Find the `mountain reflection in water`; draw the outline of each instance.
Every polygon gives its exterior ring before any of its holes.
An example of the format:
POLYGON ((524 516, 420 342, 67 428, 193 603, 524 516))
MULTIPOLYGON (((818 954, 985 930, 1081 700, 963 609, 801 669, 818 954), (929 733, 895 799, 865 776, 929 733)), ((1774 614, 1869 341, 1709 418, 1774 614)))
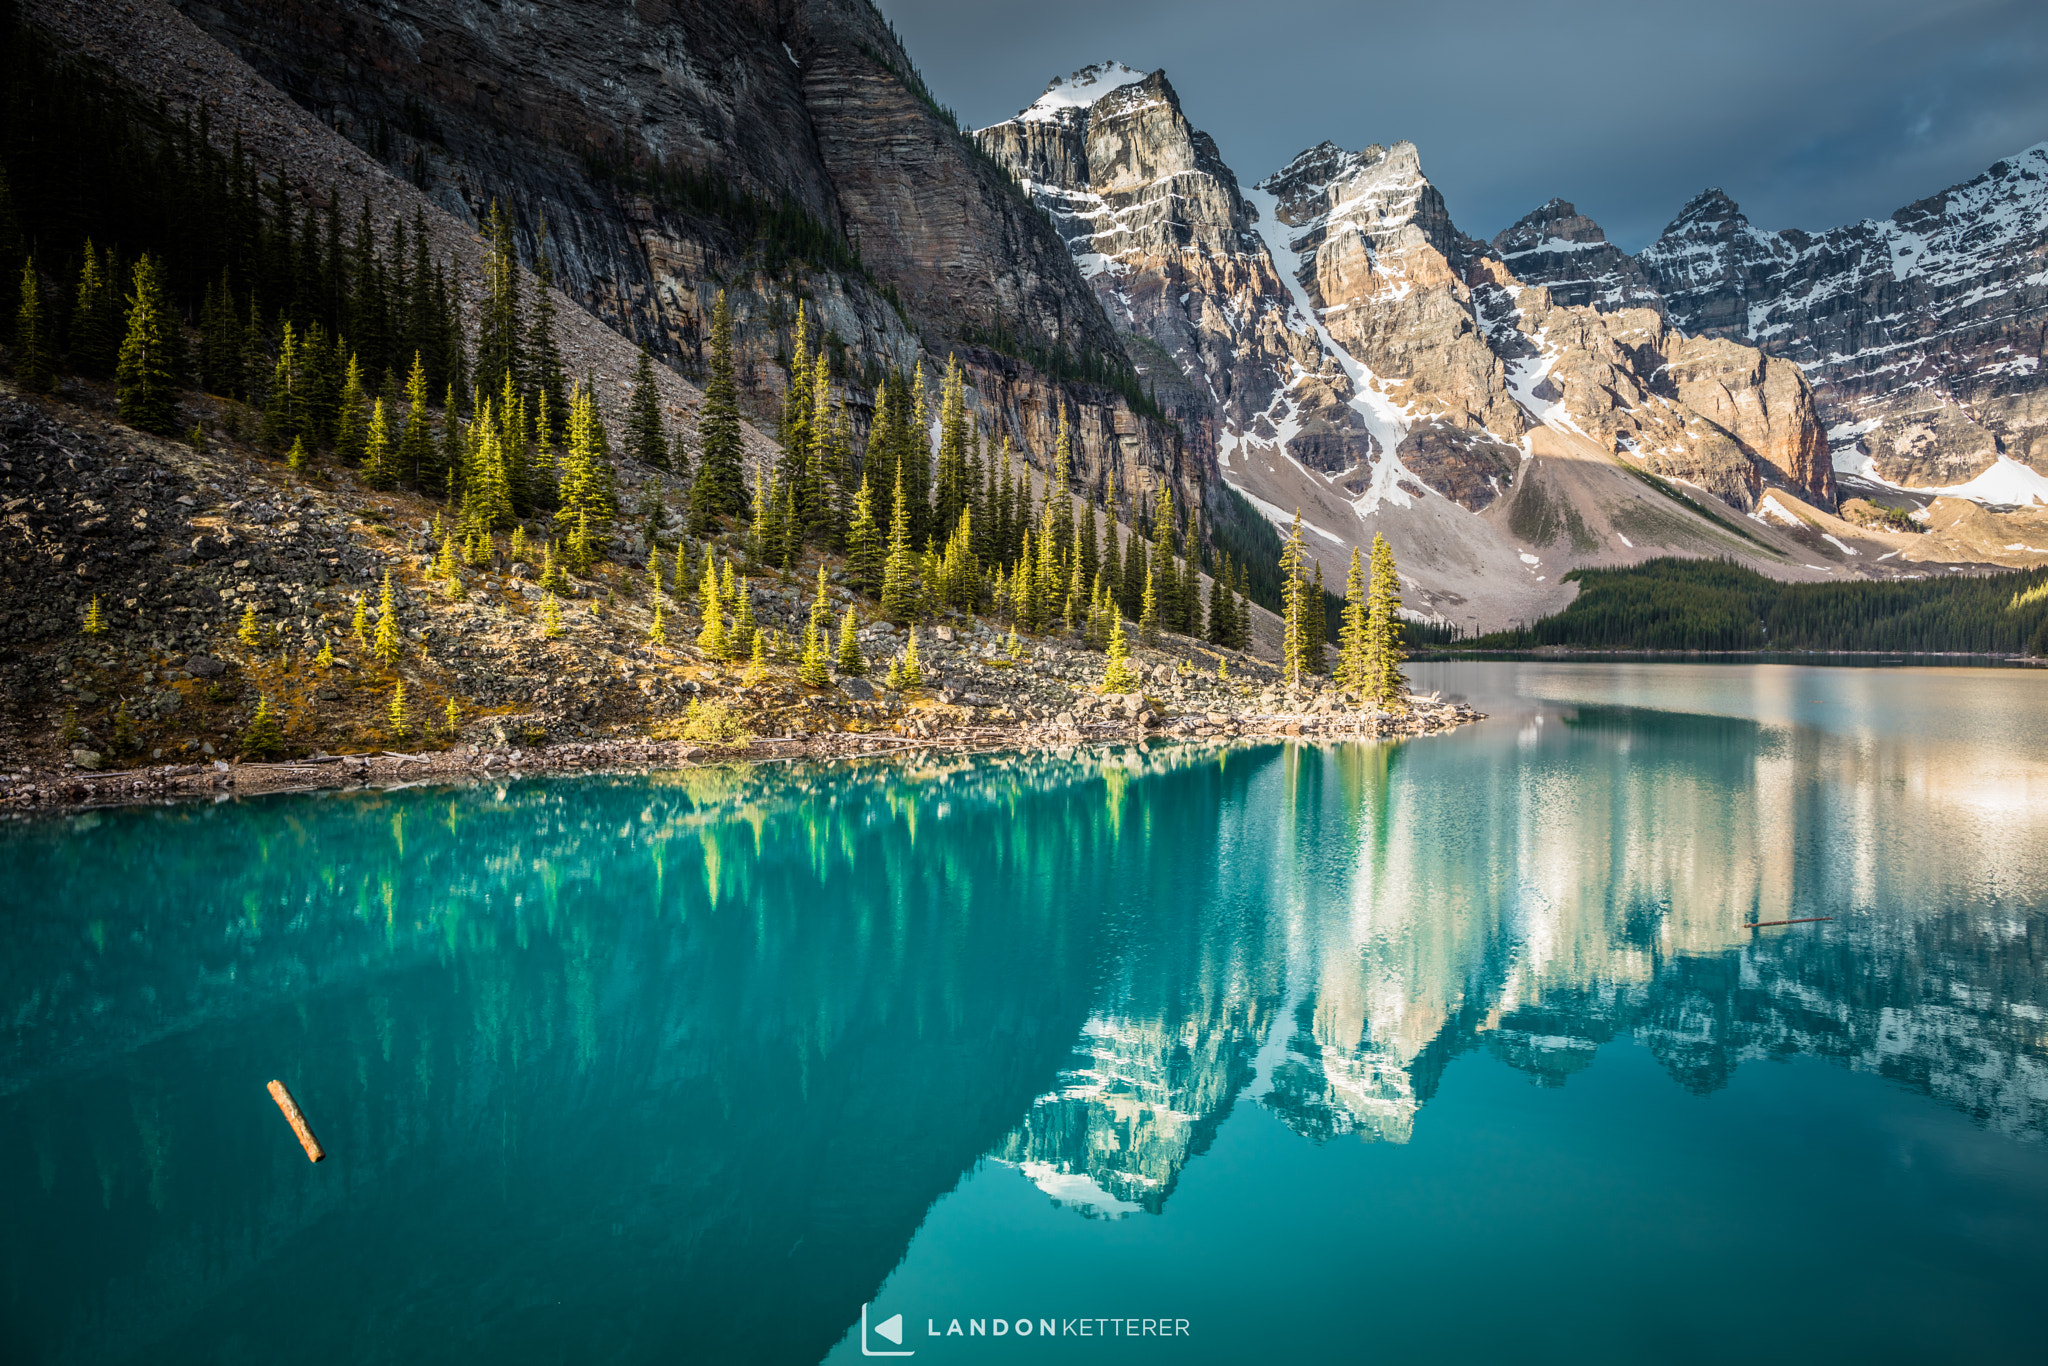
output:
POLYGON ((1015 1165, 1055 1199, 1093 1217, 1157 1215, 1239 1102, 1263 1107, 1307 1139, 1412 1140, 1451 1061, 1479 1048, 1545 1086, 1563 1085, 1618 1034, 1639 1039, 1680 1087, 1712 1094, 1751 1060, 1805 1053, 1883 1076, 2027 1144, 2048 1120, 2041 880, 2048 825, 2038 707, 1987 720, 1995 745, 1919 724, 1848 726, 1799 702, 1659 711, 1564 672, 1486 725, 1409 744, 1114 753, 587 778, 92 814, 0 830, 14 889, 0 969, 0 1261, 9 1359, 405 1359, 816 1360, 891 1271, 931 1206, 984 1158, 1015 1165), (262 1089, 287 1078, 331 1156, 309 1167, 262 1089), (1809 916, 1832 922, 1750 931, 1744 923, 1809 916))

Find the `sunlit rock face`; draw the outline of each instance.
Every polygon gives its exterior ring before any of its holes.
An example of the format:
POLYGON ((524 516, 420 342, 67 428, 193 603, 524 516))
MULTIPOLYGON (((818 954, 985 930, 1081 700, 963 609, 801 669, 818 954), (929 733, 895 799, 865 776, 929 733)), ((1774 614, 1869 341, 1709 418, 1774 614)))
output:
POLYGON ((1286 296, 1230 169, 1223 163, 1211 138, 1190 124, 1164 71, 1145 73, 1107 61, 1058 80, 1020 115, 978 132, 980 144, 1049 215, 1114 323, 1131 338, 1130 352, 1158 399, 1205 449, 1213 450, 1220 420, 1248 421, 1265 407, 1277 382, 1297 366, 1316 370, 1322 361, 1312 341, 1287 325, 1286 296))
POLYGON ((2040 263, 2048 244, 2048 142, 2001 160, 1973 178, 1899 209, 1890 216, 1815 232, 1758 229, 1722 189, 1707 189, 1686 204, 1658 238, 1633 258, 1614 253, 1596 227, 1554 200, 1494 240, 1495 249, 1519 278, 1606 311, 1653 305, 1688 335, 1736 340, 1796 363, 1814 387, 1825 425, 1842 431, 1835 454, 1844 468, 1915 489, 1959 486, 1993 469, 2001 454, 2037 472, 2048 472, 2048 380, 2040 373, 2048 283, 2040 263))

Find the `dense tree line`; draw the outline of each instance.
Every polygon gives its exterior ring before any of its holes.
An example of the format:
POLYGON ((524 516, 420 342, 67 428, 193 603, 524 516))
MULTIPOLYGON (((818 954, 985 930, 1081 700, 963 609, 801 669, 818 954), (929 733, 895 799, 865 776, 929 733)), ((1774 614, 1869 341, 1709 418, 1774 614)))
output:
MULTIPOLYGON (((793 569, 806 546, 844 555, 853 585, 878 599, 884 616, 903 622, 942 608, 1004 615, 1028 633, 1062 628, 1105 650, 1118 623, 1129 619, 1149 636, 1172 630, 1240 648, 1249 642, 1250 612, 1244 594, 1245 569, 1221 558, 1206 596, 1201 587, 1201 519, 1176 515, 1169 487, 1145 517, 1154 534, 1121 528, 1105 510, 1074 498, 1072 431, 1062 406, 1049 477, 1035 480, 1029 463, 1004 440, 993 443, 971 418, 963 370, 954 356, 933 395, 921 369, 890 373, 878 386, 866 441, 857 451, 841 393, 834 388, 828 358, 799 307, 780 424, 781 458, 756 470, 750 498, 734 496, 737 460, 715 480, 697 472, 691 524, 701 532, 726 512, 746 521, 749 555, 759 563, 793 569)), ((732 370, 730 327, 715 324, 705 424, 737 408, 721 386, 732 370)), ((659 411, 635 402, 646 426, 628 445, 652 452, 662 449, 659 411)), ((711 467, 713 441, 705 436, 705 466, 711 467)))
POLYGON ((1665 558, 1626 569, 1578 569, 1565 577, 1580 584, 1580 595, 1561 612, 1527 628, 1480 636, 1470 643, 1480 649, 1524 649, 1542 646, 1643 650, 2048 653, 2048 568, 1982 576, 1934 575, 1924 578, 1812 583, 1782 583, 1730 562, 1665 558))

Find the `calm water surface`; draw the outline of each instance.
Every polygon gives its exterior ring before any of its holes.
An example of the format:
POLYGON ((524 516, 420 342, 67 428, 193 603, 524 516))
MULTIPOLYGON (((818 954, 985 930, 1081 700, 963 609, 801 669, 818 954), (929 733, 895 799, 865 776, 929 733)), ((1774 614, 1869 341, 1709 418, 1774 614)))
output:
POLYGON ((1474 699, 1493 719, 1448 736, 1377 746, 1300 746, 542 780, 101 813, 0 827, 0 1358, 10 1362, 857 1362, 864 1348, 944 1361, 2039 1362, 2048 1312, 2048 676, 2026 672, 1595 663, 1421 665, 1417 682, 1474 699), (308 1165, 264 1090, 286 1079, 331 1156, 308 1165))

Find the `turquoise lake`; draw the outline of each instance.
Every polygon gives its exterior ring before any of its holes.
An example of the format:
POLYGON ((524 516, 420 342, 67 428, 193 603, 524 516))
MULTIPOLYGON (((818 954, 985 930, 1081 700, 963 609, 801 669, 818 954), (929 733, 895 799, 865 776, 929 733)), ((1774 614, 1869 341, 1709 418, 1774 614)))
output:
POLYGON ((585 776, 106 811, 0 824, 0 1360, 23 1363, 857 1362, 890 1351, 923 1361, 2039 1362, 2048 1316, 2048 673, 2018 670, 1581 663, 1419 664, 1416 685, 1470 698, 1490 719, 1447 735, 1376 745, 1272 745, 585 776), (329 1155, 310 1165, 264 1087, 286 1081, 329 1155))

